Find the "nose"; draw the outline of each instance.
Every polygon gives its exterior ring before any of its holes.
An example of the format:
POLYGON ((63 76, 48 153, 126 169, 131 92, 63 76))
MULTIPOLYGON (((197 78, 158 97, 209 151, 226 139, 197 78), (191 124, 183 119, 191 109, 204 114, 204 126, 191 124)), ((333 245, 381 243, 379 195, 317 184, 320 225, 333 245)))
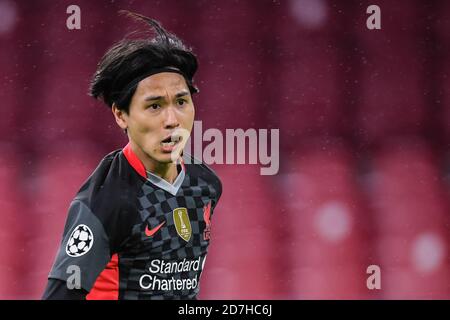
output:
POLYGON ((175 109, 173 106, 169 106, 169 107, 165 109, 164 122, 164 128, 167 129, 171 129, 175 128, 179 126, 179 124, 175 109))

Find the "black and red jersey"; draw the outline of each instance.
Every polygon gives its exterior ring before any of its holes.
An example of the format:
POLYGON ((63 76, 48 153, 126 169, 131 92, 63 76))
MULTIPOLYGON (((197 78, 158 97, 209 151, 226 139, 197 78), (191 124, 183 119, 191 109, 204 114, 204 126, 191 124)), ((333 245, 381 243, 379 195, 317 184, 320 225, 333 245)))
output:
MULTIPOLYGON (((199 291, 200 277, 204 267, 210 241, 210 232, 212 216, 222 191, 221 182, 214 172, 205 165, 195 163, 193 158, 186 158, 177 165, 178 175, 173 185, 146 170, 143 164, 127 145, 124 149, 115 151, 106 156, 81 188, 70 206, 61 244, 49 276, 49 282, 56 280, 65 285, 74 270, 79 270, 81 289, 87 293, 86 299, 195 299, 199 291)), ((51 293, 43 293, 48 297, 51 293)))

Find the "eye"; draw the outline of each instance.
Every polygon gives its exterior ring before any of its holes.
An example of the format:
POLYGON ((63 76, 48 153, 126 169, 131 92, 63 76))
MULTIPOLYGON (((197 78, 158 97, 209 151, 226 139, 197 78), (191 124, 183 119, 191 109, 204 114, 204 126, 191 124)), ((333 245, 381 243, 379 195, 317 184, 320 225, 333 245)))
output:
POLYGON ((179 99, 178 101, 177 99, 177 104, 180 106, 182 106, 188 102, 184 99, 179 99))
POLYGON ((153 105, 152 103, 149 107, 150 109, 155 110, 159 109, 160 107, 160 105, 155 103, 153 105))

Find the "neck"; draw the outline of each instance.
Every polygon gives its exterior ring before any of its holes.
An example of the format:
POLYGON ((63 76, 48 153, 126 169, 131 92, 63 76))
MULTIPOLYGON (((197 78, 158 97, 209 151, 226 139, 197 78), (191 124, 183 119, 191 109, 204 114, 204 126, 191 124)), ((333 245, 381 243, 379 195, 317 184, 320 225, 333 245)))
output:
POLYGON ((151 158, 139 147, 135 143, 131 142, 131 146, 132 150, 142 162, 146 170, 156 175, 165 180, 171 184, 173 183, 178 175, 176 163, 172 162, 164 163, 159 162, 151 158))
POLYGON ((147 167, 144 163, 144 165, 148 171, 160 177, 165 180, 171 184, 174 182, 178 174, 177 170, 176 165, 175 163, 158 163, 158 164, 151 166, 147 167))

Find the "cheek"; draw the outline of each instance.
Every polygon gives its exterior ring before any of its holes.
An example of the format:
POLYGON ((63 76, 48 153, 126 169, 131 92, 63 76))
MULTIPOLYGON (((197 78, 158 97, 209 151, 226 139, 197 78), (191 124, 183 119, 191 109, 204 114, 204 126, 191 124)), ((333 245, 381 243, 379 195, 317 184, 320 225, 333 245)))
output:
POLYGON ((141 133, 146 133, 154 131, 156 126, 155 122, 156 120, 144 115, 140 115, 140 116, 135 118, 133 124, 136 130, 137 131, 141 133))
POLYGON ((155 123, 149 119, 143 117, 138 118, 134 118, 132 122, 129 122, 129 127, 135 139, 139 140, 143 143, 151 143, 157 140, 157 131, 155 128, 155 123))
POLYGON ((184 127, 187 128, 191 129, 192 127, 195 115, 195 111, 194 107, 192 107, 187 110, 185 115, 184 118, 184 127))

